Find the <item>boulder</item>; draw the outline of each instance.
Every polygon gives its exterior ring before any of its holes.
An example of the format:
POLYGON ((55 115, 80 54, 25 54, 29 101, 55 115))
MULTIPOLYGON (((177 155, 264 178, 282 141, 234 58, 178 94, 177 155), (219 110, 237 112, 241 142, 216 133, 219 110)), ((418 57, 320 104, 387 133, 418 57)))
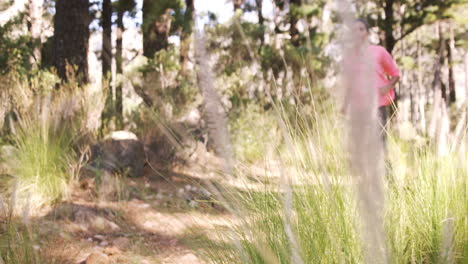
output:
POLYGON ((143 143, 139 141, 136 135, 127 131, 116 131, 105 137, 103 141, 91 147, 91 166, 98 169, 102 169, 109 172, 123 172, 128 171, 129 175, 135 177, 142 176, 143 172, 143 168, 146 162, 146 156, 143 143))

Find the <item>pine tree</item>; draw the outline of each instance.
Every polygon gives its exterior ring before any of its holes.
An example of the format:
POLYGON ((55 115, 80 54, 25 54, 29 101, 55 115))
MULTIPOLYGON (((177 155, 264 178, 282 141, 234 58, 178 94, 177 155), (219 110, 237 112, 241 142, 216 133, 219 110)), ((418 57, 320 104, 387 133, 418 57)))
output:
MULTIPOLYGON (((112 32, 112 5, 111 0, 103 0, 102 5, 102 15, 101 22, 103 30, 102 41, 102 72, 103 78, 108 78, 112 83, 111 73, 112 57, 112 42, 111 38, 112 32)), ((112 98, 112 93, 111 96, 112 98)))
POLYGON ((89 0, 57 0, 56 5, 56 13, 54 19, 54 63, 57 70, 58 74, 63 80, 67 80, 69 72, 67 65, 71 65, 77 69, 73 72, 77 77, 79 82, 83 83, 88 82, 88 59, 87 61, 89 36, 90 36, 89 27, 91 20, 91 16, 89 12, 89 0))

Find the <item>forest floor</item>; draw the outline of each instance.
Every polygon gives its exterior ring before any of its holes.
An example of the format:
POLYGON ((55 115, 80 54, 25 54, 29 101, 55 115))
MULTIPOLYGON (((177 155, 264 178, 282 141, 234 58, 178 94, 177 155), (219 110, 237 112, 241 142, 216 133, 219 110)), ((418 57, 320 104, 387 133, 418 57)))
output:
POLYGON ((53 263, 93 264, 102 263, 160 263, 189 264, 205 263, 201 253, 209 240, 210 248, 214 245, 220 251, 228 245, 220 239, 214 231, 235 223, 235 217, 211 199, 203 187, 205 183, 222 180, 208 169, 200 166, 185 167, 161 173, 148 169, 143 177, 133 178, 125 178, 113 182, 114 188, 109 191, 96 190, 95 177, 83 177, 67 201, 58 204, 33 221, 39 243, 33 247, 53 263))

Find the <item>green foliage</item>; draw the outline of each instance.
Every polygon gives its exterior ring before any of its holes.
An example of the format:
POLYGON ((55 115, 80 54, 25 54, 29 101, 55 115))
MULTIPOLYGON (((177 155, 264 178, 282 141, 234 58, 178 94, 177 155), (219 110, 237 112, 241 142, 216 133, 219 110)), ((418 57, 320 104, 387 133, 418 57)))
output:
POLYGON ((18 72, 22 74, 27 74, 29 66, 29 58, 32 52, 32 48, 30 42, 30 38, 27 36, 13 36, 14 31, 18 30, 18 26, 22 23, 23 19, 22 14, 9 21, 2 26, 0 24, 0 74, 5 74, 10 71, 14 71, 18 72))
POLYGON ((253 62, 257 53, 256 48, 263 30, 258 24, 243 22, 233 22, 232 24, 226 25, 217 25, 211 28, 209 28, 207 34, 209 35, 207 47, 213 53, 219 53, 219 57, 214 68, 217 74, 225 74, 229 76, 237 71, 242 67, 247 66, 253 62))
POLYGON ((321 13, 325 4, 325 1, 314 1, 314 4, 305 4, 299 5, 291 3, 290 5, 290 9, 289 16, 299 17, 310 18, 315 16, 319 16, 321 13))
POLYGON ((153 26, 153 23, 159 19, 161 15, 165 13, 167 9, 171 9, 175 12, 181 9, 184 5, 184 0, 161 0, 149 1, 145 0, 144 9, 145 14, 143 22, 143 32, 147 32, 149 28, 153 26))
POLYGON ((146 64, 142 66, 139 70, 143 75, 144 79, 144 91, 151 99, 155 104, 153 109, 159 113, 164 113, 164 108, 169 105, 171 109, 171 113, 177 116, 185 112, 190 107, 195 100, 198 93, 198 89, 194 83, 196 77, 192 75, 186 76, 179 73, 181 68, 178 50, 171 46, 170 48, 156 52, 154 58, 149 60, 146 64))
POLYGON ((273 141, 279 132, 277 127, 274 122, 274 116, 270 115, 262 109, 261 109, 259 105, 252 103, 237 109, 230 116, 230 133, 232 136, 235 157, 240 160, 246 162, 253 163, 261 161, 267 151, 273 151, 274 147, 268 143, 273 141))
POLYGON ((409 56, 403 56, 405 57, 401 57, 398 64, 402 66, 402 68, 408 70, 414 69, 418 66, 417 65, 415 61, 414 58, 413 58, 409 56))
POLYGON ((260 54, 262 70, 266 72, 271 69, 273 72, 274 76, 278 76, 279 73, 284 70, 285 67, 284 62, 280 54, 280 51, 276 49, 269 45, 265 45, 260 48, 259 56, 260 54))
MULTIPOLYGON (((265 90, 269 90, 274 101, 277 97, 276 90, 282 89, 284 97, 285 83, 293 81, 296 87, 304 87, 309 83, 314 83, 325 77, 330 60, 324 53, 325 47, 329 41, 330 35, 318 32, 318 28, 311 28, 309 34, 303 34, 300 47, 293 45, 287 40, 283 41, 280 48, 275 47, 277 43, 266 44, 259 41, 265 33, 263 26, 253 23, 238 23, 234 20, 230 25, 218 25, 208 28, 208 47, 212 53, 217 53, 217 59, 214 68, 223 88, 221 92, 228 96, 231 104, 235 108, 252 100, 252 86, 262 87, 262 82, 266 82, 267 88, 255 92, 255 97, 262 106, 268 100, 264 94, 265 90), (287 79, 278 80, 280 76, 287 79), (274 82, 273 77, 278 83, 274 82)), ((310 100, 309 91, 290 91, 284 100, 289 100, 291 96, 296 96, 301 101, 310 100)))
POLYGON ((466 2, 465 0, 408 0, 402 1, 382 0, 377 3, 376 8, 367 14, 367 18, 371 25, 376 25, 385 32, 385 45, 388 51, 392 51, 396 43, 404 38, 422 26, 425 25, 431 24, 439 20, 446 19, 453 17, 451 13, 451 9, 466 2), (396 35, 397 28, 401 33, 396 35), (404 12, 400 12, 399 10, 404 10, 404 12))
POLYGON ((168 48, 170 49, 158 51, 154 56, 154 58, 148 60, 147 64, 140 68, 140 71, 144 74, 148 74, 153 72, 164 71, 180 71, 180 66, 178 60, 178 51, 174 48, 168 48))

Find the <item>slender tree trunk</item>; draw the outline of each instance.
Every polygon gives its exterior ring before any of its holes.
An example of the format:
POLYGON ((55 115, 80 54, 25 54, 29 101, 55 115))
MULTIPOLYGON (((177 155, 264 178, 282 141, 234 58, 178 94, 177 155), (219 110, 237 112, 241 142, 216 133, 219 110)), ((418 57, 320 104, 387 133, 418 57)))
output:
POLYGON ((195 9, 194 4, 194 0, 185 0, 186 6, 186 10, 184 16, 185 21, 182 29, 181 38, 180 54, 181 72, 182 76, 188 76, 190 69, 189 63, 190 65, 190 48, 192 44, 192 32, 193 30, 195 9))
POLYGON ((447 99, 446 88, 442 80, 442 74, 441 70, 444 62, 444 56, 446 47, 446 41, 444 40, 442 24, 439 21, 437 26, 439 39, 439 56, 436 61, 435 73, 433 82, 435 99, 434 97, 434 109, 431 122, 430 133, 431 138, 435 136, 436 140, 437 153, 440 155, 445 155, 447 150, 447 140, 450 126, 449 117, 447 106, 447 99))
POLYGON ((260 38, 261 44, 262 47, 264 44, 265 39, 264 32, 264 23, 265 19, 264 19, 262 11, 263 9, 263 0, 255 0, 256 2, 257 10, 258 22, 262 30, 261 39, 260 38))
POLYGON ((39 66, 41 62, 41 40, 42 24, 42 20, 44 0, 29 0, 29 21, 28 26, 31 37, 31 39, 33 50, 32 55, 30 59, 30 63, 35 67, 39 66))
MULTIPOLYGON (((116 50, 116 75, 121 77, 123 73, 123 33, 125 29, 123 23, 124 10, 120 7, 117 14, 117 27, 116 50)), ((122 88, 123 84, 122 82, 122 78, 118 78, 121 79, 117 82, 116 89, 116 97, 115 106, 117 118, 117 125, 119 129, 123 129, 123 99, 122 88)))
POLYGON ((465 109, 467 117, 467 128, 468 126, 468 51, 465 51, 464 59, 465 73, 465 96, 464 94, 465 106, 466 106, 465 109))
POLYGON ((289 12, 290 20, 290 29, 291 43, 295 46, 297 47, 301 45, 300 33, 298 29, 297 24, 300 18, 299 13, 298 15, 298 10, 302 4, 302 0, 290 0, 289 12))
POLYGON ((447 91, 446 86, 443 81, 442 74, 442 68, 444 64, 445 58, 444 53, 445 55, 446 49, 446 42, 444 38, 442 25, 439 21, 438 25, 439 47, 439 54, 435 69, 434 82, 433 84, 435 89, 440 89, 441 93, 441 95, 445 103, 447 102, 447 91))
MULTIPOLYGON (((102 73, 103 79, 107 79, 112 83, 111 67, 112 63, 112 41, 111 37, 112 33, 112 5, 111 0, 103 0, 102 7, 103 12, 102 13, 102 26, 103 30, 102 41, 102 73)), ((112 89, 111 92, 112 93, 112 89)))
POLYGON ((91 21, 91 17, 89 13, 89 0, 56 0, 56 13, 54 19, 54 63, 58 74, 63 80, 67 80, 68 74, 72 73, 76 74, 77 79, 80 83, 84 83, 88 82, 88 61, 87 59, 89 43, 89 24, 91 21), (77 70, 72 70, 66 65, 73 65, 77 70))
POLYGON ((464 97, 465 103, 465 114, 466 120, 465 118, 466 124, 467 129, 468 127, 468 53, 466 50, 465 52, 464 60, 465 72, 465 99, 464 97))
POLYGON ((393 34, 395 22, 394 15, 394 1, 396 0, 388 0, 386 1, 385 2, 384 10, 385 16, 384 23, 385 45, 385 47, 389 53, 393 53, 392 52, 396 43, 396 40, 393 34))
POLYGON ((456 94, 455 83, 453 65, 453 53, 455 49, 455 43, 454 38, 453 27, 451 23, 449 24, 450 30, 450 38, 446 41, 449 43, 446 43, 447 49, 447 55, 449 71, 448 70, 449 77, 448 75, 449 81, 448 79, 449 93, 449 105, 456 102, 456 94))
POLYGON ((104 126, 107 126, 109 122, 113 116, 115 112, 114 105, 114 101, 112 81, 112 41, 111 37, 112 33, 112 5, 111 0, 103 0, 102 7, 102 21, 101 21, 103 29, 102 40, 102 53, 101 57, 102 61, 102 86, 104 91, 107 91, 105 106, 101 115, 101 119, 104 126))
MULTIPOLYGON (((403 67, 401 70, 401 76, 402 74, 401 80, 399 84, 398 95, 398 107, 399 111, 397 111, 398 121, 402 121, 405 122, 409 120, 408 116, 409 110, 408 103, 408 78, 409 78, 407 70, 403 67)), ((402 58, 406 56, 406 44, 403 40, 401 43, 401 47, 402 47, 400 50, 402 58)))
POLYGON ((418 102, 419 116, 418 118, 419 122, 419 128, 421 132, 425 134, 426 132, 426 128, 425 107, 427 98, 426 97, 425 86, 423 85, 422 68, 421 55, 422 57, 421 51, 420 31, 417 31, 417 73, 418 95, 416 101, 418 102))

